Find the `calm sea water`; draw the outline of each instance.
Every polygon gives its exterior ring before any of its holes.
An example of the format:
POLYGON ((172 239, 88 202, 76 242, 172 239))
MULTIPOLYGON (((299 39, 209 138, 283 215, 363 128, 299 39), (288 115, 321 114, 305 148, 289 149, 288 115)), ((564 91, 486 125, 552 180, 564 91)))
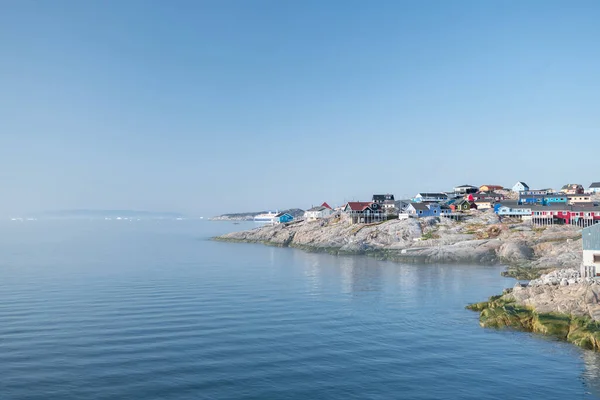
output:
POLYGON ((599 399, 600 356, 569 345, 531 334, 480 329, 477 314, 464 309, 465 304, 485 299, 513 283, 499 275, 501 268, 480 266, 402 265, 359 257, 337 257, 258 245, 219 243, 208 240, 211 236, 249 226, 220 222, 165 221, 145 222, 108 221, 34 222, 0 224, 0 399, 544 399, 599 399))

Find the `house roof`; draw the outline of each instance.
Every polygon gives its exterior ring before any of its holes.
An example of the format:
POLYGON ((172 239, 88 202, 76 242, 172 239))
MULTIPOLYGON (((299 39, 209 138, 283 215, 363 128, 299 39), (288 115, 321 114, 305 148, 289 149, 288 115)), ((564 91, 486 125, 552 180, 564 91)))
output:
POLYGON ((283 217, 281 216, 287 215, 291 217, 294 217, 291 214, 283 212, 277 214, 276 213, 275 218, 283 217))
POLYGON ((392 194, 374 194, 372 198, 373 201, 379 201, 390 200, 394 200, 394 195, 392 194))
POLYGON ((492 190, 501 189, 499 190, 503 189, 503 186, 497 185, 482 185, 478 188, 487 187, 487 188, 492 190))
POLYGON ((600 182, 594 182, 588 187, 591 188, 600 188, 600 182))
POLYGON ((417 196, 426 197, 447 198, 447 195, 443 193, 439 193, 431 192, 432 193, 424 192, 419 192, 417 195, 417 196))
POLYGON ((475 186, 469 185, 467 184, 463 184, 465 185, 456 186, 455 189, 460 188, 478 188, 475 186))
POLYGON ((371 206, 372 202, 348 202, 347 205, 352 211, 362 211, 371 206))
POLYGON ((320 206, 317 206, 313 207, 307 210, 308 211, 322 211, 327 209, 326 207, 320 206))
POLYGON ((429 210, 429 209, 426 204, 422 203, 412 202, 411 204, 415 209, 416 210, 420 210, 425 211, 429 210))
POLYGON ((583 186, 579 184, 567 184, 561 187, 563 188, 560 189, 564 189, 575 188, 579 186, 583 186))
POLYGON ((325 202, 320 206, 330 209, 332 209, 332 207, 331 207, 325 202))
POLYGON ((518 184, 522 184, 521 185, 528 188, 529 186, 524 182, 520 181, 516 183, 515 186, 518 184))

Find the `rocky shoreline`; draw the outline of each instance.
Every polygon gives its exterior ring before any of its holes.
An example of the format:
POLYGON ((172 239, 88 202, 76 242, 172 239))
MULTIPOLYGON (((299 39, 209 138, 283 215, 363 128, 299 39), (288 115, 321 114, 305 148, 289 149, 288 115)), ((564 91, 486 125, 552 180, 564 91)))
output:
POLYGON ((600 351, 600 282, 591 278, 582 278, 577 270, 569 269, 563 269, 546 274, 526 285, 517 283, 513 289, 507 289, 504 294, 491 297, 489 301, 467 305, 468 309, 480 312, 480 326, 488 328, 509 328, 553 336, 587 349, 600 351))
POLYGON ((464 220, 459 222, 443 218, 432 217, 420 219, 392 220, 370 225, 351 225, 341 216, 324 220, 265 226, 251 230, 231 233, 214 239, 222 241, 256 243, 284 247, 292 247, 313 252, 325 252, 338 255, 365 255, 397 262, 438 263, 504 264, 509 266, 507 276, 531 279, 554 268, 578 268, 581 261, 581 230, 572 226, 557 226, 538 228, 519 221, 502 221, 491 211, 468 214, 464 220))

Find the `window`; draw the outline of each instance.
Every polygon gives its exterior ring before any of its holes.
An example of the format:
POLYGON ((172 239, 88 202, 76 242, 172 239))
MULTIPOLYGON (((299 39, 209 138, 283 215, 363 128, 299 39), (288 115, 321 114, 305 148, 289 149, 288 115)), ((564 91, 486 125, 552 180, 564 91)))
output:
POLYGON ((594 263, 600 263, 600 254, 594 254, 593 257, 594 263))

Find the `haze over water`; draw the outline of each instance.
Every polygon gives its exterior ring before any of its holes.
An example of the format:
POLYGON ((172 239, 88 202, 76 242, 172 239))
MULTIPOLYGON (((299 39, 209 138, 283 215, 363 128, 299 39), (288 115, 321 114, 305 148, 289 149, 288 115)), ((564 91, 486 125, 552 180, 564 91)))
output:
POLYGON ((540 336, 517 332, 480 329, 477 314, 463 309, 467 303, 485 299, 514 283, 500 276, 501 267, 446 265, 403 265, 360 257, 339 257, 257 245, 221 243, 208 240, 212 236, 251 226, 220 222, 166 221, 51 221, 5 222, 0 225, 0 399, 21 399, 413 399, 599 399, 600 355, 540 336))

